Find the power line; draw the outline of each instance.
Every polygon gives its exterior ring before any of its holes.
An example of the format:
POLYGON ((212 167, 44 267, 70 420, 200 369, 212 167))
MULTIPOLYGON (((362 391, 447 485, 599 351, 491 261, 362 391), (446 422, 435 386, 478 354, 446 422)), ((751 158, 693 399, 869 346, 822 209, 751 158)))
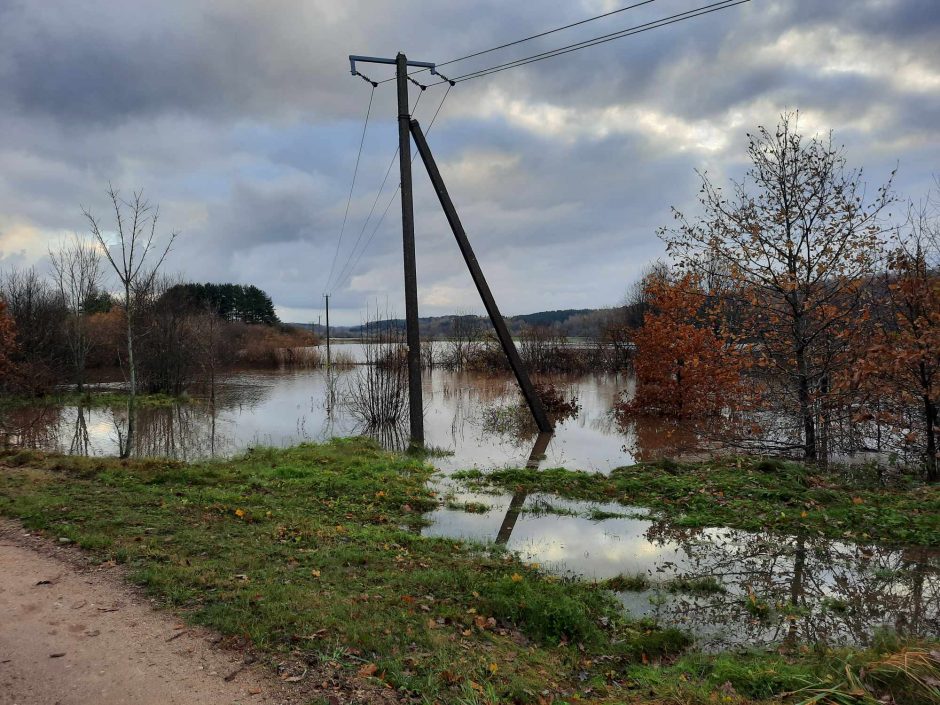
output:
MULTIPOLYGON (((751 0, 721 0, 723 1, 707 5, 636 26, 544 52, 464 74, 451 79, 455 82, 460 82, 489 75, 513 68, 533 63, 625 37, 656 29, 749 2, 751 0)), ((440 85, 444 80, 430 85, 440 85)))
POLYGON ((438 66, 444 66, 473 58, 539 38, 561 31, 614 15, 622 12, 640 7, 656 1, 654 0, 645 0, 605 13, 542 32, 497 46, 492 48, 476 52, 457 58, 435 64, 438 66))
MULTIPOLYGON (((350 251, 344 264, 337 277, 337 284, 335 288, 339 288, 345 281, 345 274, 352 258, 373 215, 377 204, 398 155, 399 147, 396 147, 367 217, 364 221, 353 247, 350 251)), ((419 106, 422 97, 426 88, 422 88, 414 104, 409 110, 410 114, 414 114, 419 106)))
POLYGON ((373 102, 376 85, 373 83, 371 90, 358 150, 357 156, 341 229, 327 282, 326 290, 329 291, 329 285, 332 279, 336 264, 337 259, 348 218, 352 198, 357 178, 364 142, 373 102))
MULTIPOLYGON (((717 2, 610 33, 511 61, 466 73, 453 79, 446 79, 424 86, 413 81, 422 88, 412 112, 416 107, 426 88, 448 83, 448 87, 428 126, 428 132, 439 114, 450 90, 456 83, 497 73, 601 44, 716 12, 749 2, 751 0, 721 0, 717 2)), ((350 262, 372 216, 398 153, 396 149, 360 234, 338 278, 337 288, 343 284, 356 268, 364 253, 368 248, 391 206, 400 188, 399 183, 365 244, 350 267, 350 262)), ((622 8, 478 52, 436 64, 440 66, 454 63, 478 56, 577 26, 651 3, 656 0, 646 0, 622 8)), ((417 153, 411 155, 412 163, 417 153)), ((383 83, 394 79, 386 79, 383 83)))
MULTIPOLYGON (((437 63, 436 67, 444 66, 480 56, 555 33, 614 15, 652 3, 657 0, 645 0, 636 3, 565 25, 544 31, 491 48, 474 52, 464 56, 437 63)), ((412 75, 430 70, 426 68, 422 68, 409 75, 412 75)), ((378 83, 383 83, 394 80, 393 76, 378 83)))
MULTIPOLYGON (((341 287, 356 269, 362 257, 367 250, 386 216, 400 189, 400 182, 391 196, 380 217, 370 234, 365 244, 352 264, 348 269, 344 266, 345 275, 341 274, 338 280, 337 289, 341 287)), ((429 134, 441 110, 453 85, 449 84, 442 97, 429 123, 425 134, 429 134)), ((396 149, 372 207, 374 209, 380 196, 392 167, 398 154, 398 147, 396 149)), ((369 216, 363 226, 362 232, 364 232, 373 211, 370 212, 369 216)), ((412 163, 418 155, 416 151, 411 156, 412 163)), ((417 108, 417 100, 414 107, 417 108)))

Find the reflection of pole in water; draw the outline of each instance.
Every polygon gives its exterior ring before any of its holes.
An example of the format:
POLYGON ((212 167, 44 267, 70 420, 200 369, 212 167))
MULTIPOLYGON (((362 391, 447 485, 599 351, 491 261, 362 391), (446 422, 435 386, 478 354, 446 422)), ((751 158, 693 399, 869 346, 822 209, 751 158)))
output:
MULTIPOLYGON (((504 545, 508 542, 527 496, 527 491, 521 490, 514 494, 500 527, 495 540, 496 544, 504 545)), ((548 446, 553 434, 549 432, 538 433, 526 465, 527 469, 537 469, 544 458, 548 446)))
POLYGON ((783 642, 789 649, 796 646, 798 639, 798 617, 799 609, 805 602, 804 579, 806 559, 806 553, 805 540, 803 536, 798 536, 796 545, 793 569, 793 574, 790 586, 789 604, 793 609, 787 618, 788 624, 788 630, 783 642))

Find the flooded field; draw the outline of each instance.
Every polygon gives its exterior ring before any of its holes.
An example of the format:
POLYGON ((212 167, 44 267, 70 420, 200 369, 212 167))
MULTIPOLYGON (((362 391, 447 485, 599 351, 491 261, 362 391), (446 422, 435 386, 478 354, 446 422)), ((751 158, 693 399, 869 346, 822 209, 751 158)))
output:
MULTIPOLYGON (((341 402, 344 391, 359 372, 356 367, 335 372, 332 385, 323 369, 236 372, 225 376, 219 385, 214 406, 198 396, 184 403, 139 408, 137 454, 164 456, 188 460, 229 456, 259 445, 283 446, 364 432, 341 402), (328 391, 334 389, 332 403, 328 391)), ((525 463, 537 434, 527 423, 526 413, 518 414, 520 423, 513 422, 521 402, 513 377, 437 370, 424 375, 426 440, 429 446, 449 453, 435 460, 443 469, 454 468, 511 466, 525 463), (494 423, 495 416, 509 410, 507 423, 494 423)), ((547 449, 546 461, 557 466, 602 470, 630 463, 647 449, 637 449, 636 433, 619 430, 610 413, 612 404, 630 380, 616 375, 596 375, 576 378, 553 378, 554 383, 581 406, 577 417, 560 423, 547 449)), ((6 413, 7 443, 68 453, 115 455, 118 451, 118 429, 125 420, 125 407, 81 408, 74 406, 21 407, 6 413)), ((386 446, 401 447, 406 443, 405 427, 386 429, 379 437, 386 446)))
MULTIPOLYGON (((925 548, 899 549, 826 540, 815 536, 788 536, 744 532, 721 528, 691 529, 675 525, 640 508, 570 502, 543 495, 478 494, 465 491, 446 476, 455 469, 534 465, 606 472, 613 468, 661 454, 682 453, 682 429, 664 429, 651 422, 620 427, 611 412, 612 405, 632 381, 625 375, 598 375, 550 378, 558 390, 578 403, 578 414, 559 423, 554 436, 539 436, 528 422, 512 377, 436 370, 424 375, 426 443, 437 451, 430 460, 441 470, 438 489, 446 501, 428 516, 427 534, 498 543, 560 575, 593 580, 616 579, 617 594, 631 613, 692 632, 704 649, 796 643, 867 644, 880 629, 940 637, 940 552, 925 548)), ((350 367, 328 376, 323 370, 242 371, 228 374, 219 383, 214 404, 205 398, 139 409, 137 454, 190 460, 231 456, 260 445, 284 446, 367 432, 347 411, 342 396, 362 368, 350 367)), ((114 456, 125 417, 123 405, 86 408, 68 406, 24 407, 6 411, 3 421, 8 443, 66 453, 114 456)), ((376 435, 386 446, 402 447, 407 431, 395 428, 376 435)))

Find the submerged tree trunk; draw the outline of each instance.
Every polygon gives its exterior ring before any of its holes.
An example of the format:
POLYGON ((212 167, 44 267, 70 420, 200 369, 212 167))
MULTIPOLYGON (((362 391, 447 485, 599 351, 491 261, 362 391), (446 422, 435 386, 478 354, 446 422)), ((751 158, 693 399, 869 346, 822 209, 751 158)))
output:
POLYGON ((127 407, 128 417, 127 435, 125 445, 121 452, 121 457, 126 458, 130 457, 135 439, 136 415, 136 394, 137 390, 136 369, 134 354, 134 344, 130 292, 126 289, 125 300, 125 307, 127 323, 127 344, 129 375, 129 394, 127 407))
POLYGON ((923 398, 926 427, 926 441, 925 460, 927 480, 930 482, 937 482, 940 478, 940 468, 938 468, 937 429, 940 424, 940 419, 938 419, 938 409, 928 392, 923 398))
POLYGON ((817 459, 816 436, 815 420, 811 400, 809 377, 804 352, 800 349, 797 353, 798 379, 798 393, 799 407, 803 430, 803 436, 804 458, 813 461, 817 459))

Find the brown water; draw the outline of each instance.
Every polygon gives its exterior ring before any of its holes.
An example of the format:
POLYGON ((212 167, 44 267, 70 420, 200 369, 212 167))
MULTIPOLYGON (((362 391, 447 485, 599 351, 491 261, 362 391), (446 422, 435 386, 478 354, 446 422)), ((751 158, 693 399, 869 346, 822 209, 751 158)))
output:
MULTIPOLYGON (((678 455, 694 447, 702 429, 668 428, 650 420, 620 428, 610 410, 614 402, 632 383, 627 376, 609 375, 552 378, 557 388, 580 405, 578 415, 560 422, 553 437, 539 436, 529 422, 512 377, 435 370, 424 377, 426 443, 446 453, 431 459, 442 471, 437 482, 443 496, 452 495, 452 506, 471 501, 488 505, 485 513, 470 513, 445 506, 430 514, 426 533, 499 543, 552 570, 592 579, 641 574, 650 584, 641 591, 619 593, 628 611, 695 633, 703 648, 801 643, 867 643, 881 627, 909 634, 940 636, 940 557, 929 549, 890 549, 824 540, 717 529, 695 530, 673 525, 639 508, 566 502, 547 496, 468 495, 446 478, 453 468, 523 466, 531 459, 542 466, 602 471, 661 454, 678 455), (673 580, 700 581, 705 577, 720 588, 710 593, 669 590, 673 580), (599 520, 597 510, 618 515, 599 520)), ((258 445, 286 446, 364 432, 342 406, 343 389, 358 374, 355 369, 337 372, 331 385, 324 370, 235 372, 221 379, 214 404, 197 397, 186 403, 139 410, 137 455, 194 459, 231 456, 258 445), (337 390, 331 403, 327 390, 337 390)), ((115 455, 126 414, 122 406, 89 409, 73 406, 23 407, 0 416, 0 433, 8 443, 68 453, 115 455)), ((378 434, 392 447, 404 444, 405 431, 402 427, 378 434)))

